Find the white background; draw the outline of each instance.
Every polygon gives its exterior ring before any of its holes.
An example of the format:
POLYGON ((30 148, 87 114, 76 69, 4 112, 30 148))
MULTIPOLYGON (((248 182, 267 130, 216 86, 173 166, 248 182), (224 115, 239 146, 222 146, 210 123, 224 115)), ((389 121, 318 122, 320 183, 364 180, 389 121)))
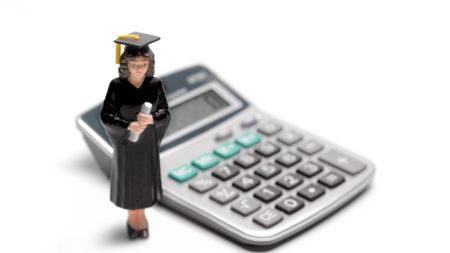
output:
POLYGON ((109 182, 100 171, 75 125, 75 116, 103 100, 109 81, 117 76, 117 67, 114 62, 114 40, 117 35, 137 31, 159 35, 162 39, 151 46, 156 55, 156 75, 163 75, 197 63, 203 63, 261 108, 371 159, 378 168, 371 189, 348 206, 314 228, 273 250, 277 252, 378 252, 382 251, 421 252, 449 252, 450 218, 449 189, 450 97, 450 9, 448 1, 276 1, 103 1, 16 1, 1 2, 0 23, 0 73, 1 147, 0 214, 1 252, 228 252, 245 250, 158 205, 146 210, 152 236, 147 240, 130 242, 125 239, 126 212, 109 202, 109 182))

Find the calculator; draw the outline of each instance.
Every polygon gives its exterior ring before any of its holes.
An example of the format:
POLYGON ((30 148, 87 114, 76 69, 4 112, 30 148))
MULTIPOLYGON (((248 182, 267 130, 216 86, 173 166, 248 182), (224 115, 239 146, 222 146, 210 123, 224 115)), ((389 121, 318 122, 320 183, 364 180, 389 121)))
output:
MULTIPOLYGON (((161 204, 243 245, 254 247, 267 247, 278 245, 333 213, 365 190, 373 179, 376 167, 370 160, 322 138, 255 106, 234 88, 228 85, 204 65, 195 65, 161 77, 164 84, 171 114, 171 120, 160 146, 161 174, 163 193, 161 204)), ((103 172, 109 176, 113 150, 100 122, 101 103, 79 115, 76 120, 77 126, 103 172)))

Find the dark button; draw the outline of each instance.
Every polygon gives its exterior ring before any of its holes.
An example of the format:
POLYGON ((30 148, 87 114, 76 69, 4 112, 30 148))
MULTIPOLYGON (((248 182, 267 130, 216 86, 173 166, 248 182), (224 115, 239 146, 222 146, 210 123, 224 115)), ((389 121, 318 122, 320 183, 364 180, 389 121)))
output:
POLYGON ((331 172, 326 175, 322 177, 318 180, 318 182, 330 188, 333 188, 341 184, 345 181, 345 178, 337 173, 331 172))
POLYGON ((268 123, 264 123, 259 126, 258 131, 268 136, 271 136, 280 131, 282 128, 280 125, 272 122, 266 122, 268 123))
POLYGON ((318 185, 314 184, 311 184, 309 185, 297 192, 297 196, 298 195, 310 201, 312 201, 320 197, 325 194, 325 189, 322 187, 318 185))
POLYGON ((282 143, 286 145, 291 145, 299 141, 303 138, 299 133, 292 131, 286 131, 278 135, 277 140, 282 143))
POLYGON ((277 146, 272 143, 268 142, 264 142, 266 143, 263 143, 256 148, 255 151, 256 152, 261 155, 267 157, 269 157, 277 153, 281 150, 280 147, 277 146))
POLYGON ((276 183, 278 185, 282 187, 287 190, 289 190, 299 185, 303 182, 303 178, 299 175, 296 173, 290 173, 280 178, 276 183))
POLYGON ((360 172, 366 168, 365 164, 349 156, 335 150, 329 150, 324 154, 319 157, 319 159, 345 172, 349 174, 354 175, 360 172))
POLYGON ((323 149, 323 145, 314 140, 311 140, 310 138, 310 140, 302 142, 297 146, 298 150, 306 154, 311 155, 312 155, 323 149))
POLYGON ((236 180, 232 183, 233 186, 245 192, 246 191, 248 191, 254 188, 260 184, 260 180, 257 178, 253 176, 249 175, 246 175, 236 180))
POLYGON ((254 197, 266 203, 270 202, 279 197, 282 195, 282 191, 278 188, 270 185, 268 185, 266 186, 260 190, 254 193, 254 197))
POLYGON ((309 162, 304 164, 297 169, 297 172, 309 178, 314 176, 318 174, 323 170, 323 166, 320 165, 313 162, 309 162))
POLYGON ((292 153, 288 152, 281 155, 281 156, 276 159, 276 163, 277 162, 281 164, 286 167, 290 167, 297 163, 301 161, 301 157, 292 153))
POLYGON ((255 170, 255 174, 265 179, 269 179, 280 173, 281 173, 281 169, 277 166, 273 164, 268 163, 262 165, 257 169, 255 170))
POLYGON ((280 202, 276 204, 276 208, 286 213, 287 214, 291 214, 299 210, 305 206, 304 202, 300 199, 296 197, 290 196, 280 202))
POLYGON ((246 169, 251 167, 256 164, 260 162, 260 160, 258 157, 246 153, 241 155, 237 158, 234 161, 234 163, 246 169))
POLYGON ((215 177, 220 179, 224 181, 229 179, 239 174, 239 169, 233 166, 229 165, 223 165, 213 171, 212 174, 215 177))

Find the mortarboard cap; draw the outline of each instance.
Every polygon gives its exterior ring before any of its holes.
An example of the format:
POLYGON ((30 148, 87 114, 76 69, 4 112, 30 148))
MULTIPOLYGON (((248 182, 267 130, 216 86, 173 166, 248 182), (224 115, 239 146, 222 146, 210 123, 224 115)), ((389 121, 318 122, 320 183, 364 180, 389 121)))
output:
POLYGON ((113 41, 116 43, 116 64, 120 63, 121 48, 121 44, 123 44, 129 47, 130 51, 131 51, 137 54, 142 50, 147 50, 147 45, 156 41, 160 40, 160 37, 152 35, 136 32, 135 32, 125 35, 119 35, 117 39, 113 41))

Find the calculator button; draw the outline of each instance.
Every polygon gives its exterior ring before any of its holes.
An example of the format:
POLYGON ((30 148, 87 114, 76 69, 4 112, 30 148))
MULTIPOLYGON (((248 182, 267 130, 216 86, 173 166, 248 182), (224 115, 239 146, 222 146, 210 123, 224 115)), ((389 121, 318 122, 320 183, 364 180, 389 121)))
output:
POLYGON ((211 199, 223 205, 235 199, 239 196, 238 192, 234 189, 230 187, 226 186, 220 188, 215 191, 210 195, 210 199, 211 199))
POLYGON ((271 122, 268 122, 261 124, 258 129, 258 131, 268 136, 271 136, 278 132, 282 129, 281 125, 271 122))
POLYGON ((257 118, 255 116, 251 116, 246 118, 241 122, 241 128, 248 128, 256 124, 257 122, 257 118))
POLYGON ((297 192, 297 196, 298 195, 310 201, 312 201, 320 197, 325 194, 325 189, 322 187, 318 185, 314 184, 311 184, 297 192))
POLYGON ((290 167, 299 162, 302 160, 300 156, 294 154, 289 152, 282 154, 281 156, 276 159, 276 163, 277 162, 281 164, 286 167, 290 167))
POLYGON ((203 176, 203 177, 198 178, 189 183, 189 188, 190 188, 200 193, 203 193, 208 191, 217 186, 217 182, 216 182, 211 178, 207 176, 203 176))
POLYGON ((337 173, 331 172, 326 175, 322 177, 318 180, 318 182, 330 188, 333 188, 345 182, 345 178, 337 173))
POLYGON ((282 187, 287 190, 289 190, 299 185, 303 182, 303 178, 299 175, 296 173, 290 173, 280 178, 276 183, 278 185, 282 187))
POLYGON ((300 199, 296 197, 290 196, 277 203, 275 207, 280 210, 287 214, 291 214, 299 210, 305 206, 304 202, 300 199))
POLYGON ((286 145, 291 145, 299 141, 303 138, 302 135, 298 134, 297 132, 291 131, 286 131, 277 136, 277 140, 282 143, 286 145))
POLYGON ((236 167, 228 165, 223 165, 213 171, 212 174, 214 176, 224 181, 229 179, 233 177, 238 174, 239 174, 239 169, 236 168, 236 167))
POLYGON ((273 164, 268 163, 262 165, 257 169, 255 170, 255 174, 265 179, 269 179, 280 173, 281 173, 281 169, 277 166, 273 164))
POLYGON ((232 205, 231 209, 236 212, 242 215, 243 216, 247 216, 252 213, 253 213, 259 209, 261 208, 261 204, 256 200, 252 198, 247 197, 245 198, 240 200, 236 202, 232 205))
POLYGON ((277 224, 283 220, 283 218, 282 213, 271 208, 268 208, 263 211, 254 217, 253 220, 255 223, 265 228, 269 228, 277 224))
POLYGON ((180 166, 179 166, 169 172, 169 177, 175 180, 180 183, 184 182, 197 175, 197 169, 194 167, 190 165, 182 165, 180 166))
POLYGON ((218 157, 212 154, 206 153, 194 159, 193 158, 192 165, 202 170, 206 170, 215 166, 218 164, 219 164, 220 160, 218 157))
POLYGON ((254 193, 254 197, 261 200, 266 203, 270 202, 279 197, 282 195, 282 191, 278 188, 270 185, 268 185, 266 186, 260 190, 254 193))
POLYGON ((329 150, 329 151, 319 157, 319 159, 343 171, 352 175, 354 175, 360 172, 366 168, 365 164, 353 158, 343 154, 335 150, 329 150))
POLYGON ((269 157, 277 153, 281 150, 280 147, 277 146, 272 143, 268 142, 264 142, 266 143, 263 143, 256 148, 255 151, 256 152, 261 155, 265 157, 269 157))
POLYGON ((233 133, 232 133, 231 129, 223 129, 216 133, 215 138, 216 141, 221 141, 227 139, 231 137, 233 133))
POLYGON ((311 155, 312 155, 323 149, 323 145, 313 140, 310 140, 303 142, 298 145, 298 150, 306 154, 311 155))
POLYGON ((258 134, 250 130, 247 130, 245 131, 237 137, 236 142, 240 145, 246 148, 252 147, 253 146, 260 142, 261 138, 262 137, 258 134))
POLYGON ((233 186, 245 192, 250 190, 254 188, 260 184, 260 180, 257 178, 253 176, 249 175, 246 175, 236 180, 232 183, 233 186))
POLYGON ((309 162, 304 164, 297 169, 297 172, 309 178, 314 176, 318 174, 323 171, 323 166, 320 165, 313 162, 309 162))
POLYGON ((234 163, 246 169, 251 167, 256 164, 260 162, 260 159, 257 157, 253 155, 249 154, 246 153, 241 155, 237 158, 234 161, 234 163))
POLYGON ((240 152, 240 146, 233 142, 229 141, 220 145, 214 149, 214 154, 215 154, 225 159, 227 159, 235 155, 240 152))

